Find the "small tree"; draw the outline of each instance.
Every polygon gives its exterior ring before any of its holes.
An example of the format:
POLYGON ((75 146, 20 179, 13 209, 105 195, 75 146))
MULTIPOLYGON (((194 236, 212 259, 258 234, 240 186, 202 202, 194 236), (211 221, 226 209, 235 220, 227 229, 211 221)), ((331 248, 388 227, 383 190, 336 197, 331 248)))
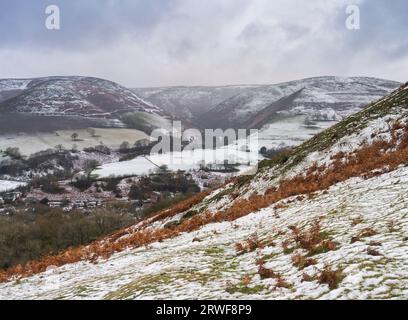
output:
POLYGON ((99 165, 100 167, 100 163, 96 160, 90 160, 86 162, 85 165, 84 169, 87 176, 89 177, 93 170, 94 171, 99 165))
POLYGON ((5 154, 11 157, 11 158, 20 159, 22 158, 22 156, 19 148, 17 147, 8 147, 5 152, 5 154))
POLYGON ((124 151, 128 150, 130 146, 129 142, 125 141, 123 142, 122 142, 119 148, 120 151, 124 151))
POLYGON ((78 139, 78 135, 79 137, 78 133, 74 132, 71 136, 72 141, 77 141, 78 139))
POLYGON ((55 146, 55 150, 60 153, 61 152, 65 149, 64 148, 62 144, 59 144, 55 146))

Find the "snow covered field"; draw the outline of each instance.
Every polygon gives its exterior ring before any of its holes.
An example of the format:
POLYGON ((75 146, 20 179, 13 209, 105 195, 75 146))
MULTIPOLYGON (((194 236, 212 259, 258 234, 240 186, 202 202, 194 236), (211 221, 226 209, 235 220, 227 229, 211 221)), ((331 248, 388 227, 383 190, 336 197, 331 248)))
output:
POLYGON ((23 134, 19 135, 6 135, 0 136, 0 150, 4 150, 10 147, 18 147, 23 155, 29 155, 36 152, 52 148, 60 144, 65 148, 70 149, 75 145, 80 149, 98 145, 102 143, 110 147, 117 147, 124 141, 128 141, 131 145, 138 140, 150 138, 143 132, 135 129, 113 128, 95 128, 95 134, 93 137, 86 129, 72 130, 63 130, 52 133, 23 134), (73 141, 71 137, 73 133, 78 133, 78 141, 73 141))
POLYGON ((182 234, 178 237, 144 247, 117 253, 108 260, 102 260, 95 264, 83 262, 50 269, 42 274, 0 285, 0 299, 195 299, 199 298, 218 299, 358 299, 408 299, 408 245, 406 239, 408 232, 408 169, 407 167, 367 180, 355 178, 333 186, 326 192, 322 192, 312 199, 287 203, 285 208, 275 210, 269 207, 234 221, 210 224, 195 232, 182 234), (304 253, 302 248, 290 253, 284 252, 281 243, 291 237, 289 226, 296 225, 302 228, 312 223, 317 218, 321 219, 322 230, 338 243, 337 250, 315 255, 318 264, 300 270, 291 263, 292 254, 304 253), (320 284, 316 281, 302 281, 303 272, 313 276, 326 265, 343 269, 344 278, 337 289, 332 290, 325 284, 320 284), (271 237, 275 245, 267 246, 254 252, 238 255, 234 247, 237 242, 242 242, 255 233, 262 239, 271 237), (261 279, 257 272, 258 267, 255 262, 258 257, 264 257, 266 267, 281 274, 288 284, 288 288, 276 288, 276 279, 261 279), (351 244, 351 238, 365 228, 373 228, 377 233, 351 244), (369 255, 367 249, 373 247, 379 252, 378 256, 369 255), (245 276, 249 277, 250 283, 244 286, 241 279, 245 276), (354 226, 351 221, 357 217, 362 222, 354 226), (395 226, 389 228, 393 220, 395 226))
POLYGON ((105 164, 92 172, 100 178, 106 178, 112 176, 121 177, 126 176, 147 174, 165 164, 172 171, 183 170, 199 169, 201 164, 223 164, 224 160, 231 159, 241 164, 238 169, 245 170, 256 164, 260 157, 257 152, 247 152, 238 150, 233 146, 226 148, 221 148, 216 150, 204 149, 200 149, 162 154, 155 154, 147 156, 141 156, 132 160, 105 164))
POLYGON ((15 189, 21 186, 27 185, 26 184, 22 182, 12 181, 4 180, 0 180, 0 192, 10 191, 15 189))
POLYGON ((264 126, 259 133, 259 147, 266 146, 264 147, 271 148, 290 147, 299 145, 321 131, 334 125, 337 121, 317 121, 313 122, 313 125, 305 125, 306 115, 299 115, 297 116, 290 116, 282 118, 264 126))

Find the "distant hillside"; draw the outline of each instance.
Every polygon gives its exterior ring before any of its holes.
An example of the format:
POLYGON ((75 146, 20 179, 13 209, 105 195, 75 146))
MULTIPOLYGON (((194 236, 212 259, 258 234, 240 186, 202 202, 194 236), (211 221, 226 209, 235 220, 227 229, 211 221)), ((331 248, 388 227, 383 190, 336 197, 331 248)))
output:
POLYGON ((259 86, 254 88, 248 88, 216 105, 208 111, 195 119, 196 123, 207 128, 242 128, 249 127, 258 128, 273 119, 277 112, 293 115, 309 115, 315 119, 338 120, 359 110, 367 104, 388 94, 399 86, 398 82, 373 78, 358 77, 354 78, 326 77, 316 77, 272 85, 259 86))
POLYGON ((88 126, 101 126, 108 127, 125 126, 124 121, 128 117, 123 118, 125 114, 134 113, 144 113, 160 117, 165 116, 165 112, 153 105, 144 101, 130 90, 116 83, 107 80, 89 77, 70 76, 72 77, 51 77, 31 79, 8 79, 0 80, 0 133, 6 133, 14 130, 18 132, 44 130, 67 129, 81 128, 88 126), (57 126, 50 125, 47 117, 53 117, 51 122, 57 126), (12 126, 7 124, 12 122, 12 126))
MULTIPOLYGON (((101 79, 86 77, 51 77, 31 80, 20 94, 15 97, 2 102, 0 106, 1 111, 48 115, 69 115, 92 116, 111 116, 117 113, 133 111, 159 112, 158 108, 145 102, 136 96, 132 91, 113 82, 101 79)), ((8 82, 2 84, 6 87, 8 82)))
POLYGON ((0 79, 0 103, 6 100, 16 96, 27 88, 27 87, 32 80, 28 79, 0 79))
POLYGON ((203 86, 181 87, 168 87, 146 88, 137 88, 132 90, 140 97, 158 106, 172 115, 176 118, 186 120, 184 121, 192 122, 200 116, 205 113, 218 104, 248 89, 256 87, 251 85, 245 85, 241 86, 227 86, 209 87, 203 86))

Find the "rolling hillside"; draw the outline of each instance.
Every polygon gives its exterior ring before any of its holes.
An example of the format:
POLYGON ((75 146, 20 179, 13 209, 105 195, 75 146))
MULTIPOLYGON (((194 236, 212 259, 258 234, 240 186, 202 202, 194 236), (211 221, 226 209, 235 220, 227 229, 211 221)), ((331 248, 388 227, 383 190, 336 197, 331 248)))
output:
POLYGON ((193 122, 199 117, 220 103, 248 89, 258 87, 254 85, 244 85, 242 86, 230 86, 208 87, 201 86, 193 87, 169 87, 147 88, 137 88, 132 90, 140 97, 158 106, 176 118, 189 122, 193 122))
POLYGON ((350 116, 289 152, 261 162, 257 174, 237 179, 216 190, 196 196, 159 213, 133 227, 122 230, 90 245, 78 248, 0 273, 0 297, 6 299, 30 298, 65 299, 99 298, 112 299, 168 298, 187 299, 207 298, 216 299, 242 298, 285 299, 375 299, 408 299, 408 211, 408 82, 386 97, 370 104, 360 112, 350 116))
POLYGON ((111 116, 117 113, 133 111, 159 112, 158 108, 147 103, 139 98, 129 90, 113 82, 101 79, 86 77, 51 77, 31 80, 21 94, 11 99, 5 101, 1 104, 0 109, 2 111, 47 115, 101 116, 111 116))
POLYGON ((313 120, 340 120, 346 116, 358 111, 369 103, 378 99, 396 89, 400 84, 392 81, 373 78, 357 77, 353 78, 327 77, 316 77, 272 85, 261 86, 247 90, 228 99, 213 107, 206 113, 199 117, 196 122, 200 124, 205 124, 210 127, 231 128, 244 128, 249 125, 254 128, 259 128, 270 121, 279 112, 289 115, 297 115, 301 114, 310 116, 313 120))
POLYGON ((108 127, 124 127, 127 118, 126 114, 139 113, 161 117, 167 115, 162 110, 138 97, 130 90, 116 83, 107 80, 89 77, 71 76, 73 77, 51 77, 19 80, 15 79, 8 79, 0 80, 0 133, 21 132, 33 132, 44 131, 51 132, 55 130, 86 128, 91 126, 108 127))

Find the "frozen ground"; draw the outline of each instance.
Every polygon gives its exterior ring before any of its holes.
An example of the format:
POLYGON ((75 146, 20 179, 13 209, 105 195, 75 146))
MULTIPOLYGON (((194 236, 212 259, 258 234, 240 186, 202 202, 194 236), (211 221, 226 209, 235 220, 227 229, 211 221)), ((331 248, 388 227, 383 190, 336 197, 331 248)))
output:
POLYGON ((105 164, 92 172, 100 178, 106 178, 112 176, 121 177, 135 175, 143 175, 158 169, 160 166, 165 165, 171 170, 175 171, 180 170, 185 170, 200 169, 200 165, 205 164, 223 164, 224 160, 230 159, 241 164, 238 169, 243 171, 251 168, 251 165, 255 165, 260 157, 257 152, 247 152, 239 150, 234 146, 226 148, 221 148, 216 150, 204 149, 200 149, 178 152, 174 152, 163 154, 155 154, 147 156, 141 156, 132 160, 105 164))
POLYGON ((114 255, 108 260, 102 260, 95 264, 83 262, 49 270, 42 274, 0 285, 0 299, 165 299, 169 298, 186 299, 207 298, 212 299, 231 298, 269 299, 408 299, 408 243, 408 167, 367 180, 354 179, 338 184, 310 199, 285 203, 287 207, 276 210, 270 207, 241 218, 232 223, 226 222, 207 225, 200 230, 142 248, 128 250, 114 255), (291 232, 287 227, 294 225, 303 228, 317 219, 321 219, 322 230, 338 243, 337 250, 315 255, 317 265, 300 270, 291 263, 292 254, 304 251, 297 249, 291 253, 284 252, 281 243, 290 238, 291 232), (313 276, 326 265, 343 269, 344 278, 337 289, 330 290, 326 284, 320 284, 316 281, 302 281, 303 272, 313 276), (275 245, 238 256, 234 246, 238 242, 242 242, 255 233, 262 239, 270 237, 275 245), (266 262, 265 266, 281 274, 288 284, 288 288, 276 288, 276 279, 261 279, 257 272, 256 257, 263 257, 266 262), (351 238, 365 228, 372 228, 376 234, 351 244, 351 238), (378 257, 368 254, 368 247, 374 247, 379 253, 378 257), (241 280, 245 276, 250 278, 249 284, 244 285, 241 280), (354 218, 359 218, 360 224, 352 225, 354 218))
POLYGON ((26 184, 22 182, 12 181, 4 180, 0 180, 0 192, 10 191, 15 189, 21 186, 23 186, 26 184))

